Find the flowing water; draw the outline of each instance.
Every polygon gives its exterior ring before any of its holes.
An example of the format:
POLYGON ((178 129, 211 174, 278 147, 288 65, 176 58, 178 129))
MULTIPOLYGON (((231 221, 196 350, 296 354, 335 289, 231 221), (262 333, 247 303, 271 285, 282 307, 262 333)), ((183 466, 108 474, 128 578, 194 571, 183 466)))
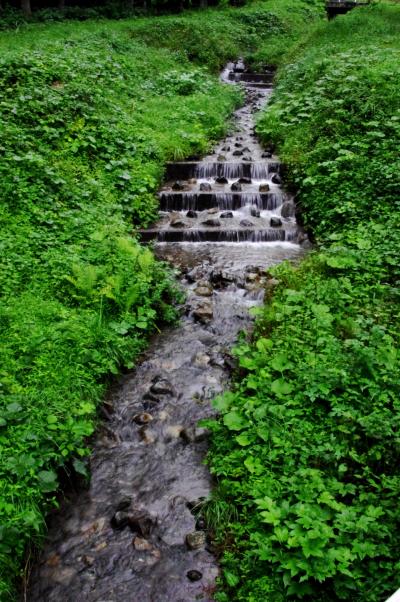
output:
POLYGON ((91 477, 90 486, 68 494, 60 509, 50 517, 48 534, 44 548, 31 573, 26 599, 32 602, 177 602, 212 601, 218 565, 203 525, 192 510, 211 492, 211 478, 203 462, 207 446, 207 431, 196 426, 198 421, 213 414, 210 400, 228 386, 231 364, 229 352, 240 330, 251 328, 250 307, 261 302, 265 288, 274 284, 268 275, 268 268, 286 259, 299 259, 305 237, 296 225, 293 200, 281 189, 280 166, 271 149, 262 150, 254 134, 253 113, 261 108, 271 93, 272 73, 251 75, 240 62, 228 65, 221 77, 226 82, 240 82, 246 92, 246 104, 234 114, 236 131, 219 144, 214 153, 200 162, 181 162, 168 165, 166 184, 160 192, 160 220, 153 228, 141 234, 145 240, 154 240, 157 255, 180 269, 182 283, 188 295, 180 326, 155 336, 135 372, 123 377, 111 392, 104 409, 105 419, 97 436, 90 462, 91 477))

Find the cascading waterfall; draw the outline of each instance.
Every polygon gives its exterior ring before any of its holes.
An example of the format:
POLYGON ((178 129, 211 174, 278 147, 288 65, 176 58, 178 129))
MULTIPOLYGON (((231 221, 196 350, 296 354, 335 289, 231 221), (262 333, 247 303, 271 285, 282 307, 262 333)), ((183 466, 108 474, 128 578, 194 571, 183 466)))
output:
POLYGON ((283 201, 281 192, 274 193, 270 192, 266 193, 244 193, 240 194, 230 193, 198 193, 186 192, 180 193, 164 192, 159 194, 160 210, 166 212, 195 210, 193 211, 201 211, 216 207, 221 210, 236 210, 248 206, 254 206, 261 210, 266 210, 271 211, 281 206, 283 201))

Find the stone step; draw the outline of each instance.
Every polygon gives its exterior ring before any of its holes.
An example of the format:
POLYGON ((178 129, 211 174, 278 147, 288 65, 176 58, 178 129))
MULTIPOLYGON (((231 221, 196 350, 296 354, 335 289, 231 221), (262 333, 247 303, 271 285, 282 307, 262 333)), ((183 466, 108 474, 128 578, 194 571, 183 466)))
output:
POLYGON ((227 193, 223 192, 217 193, 169 192, 159 192, 160 211, 186 211, 190 210, 201 211, 216 207, 220 210, 236 210, 247 205, 252 205, 261 210, 274 210, 282 204, 283 200, 283 195, 280 191, 277 193, 272 192, 264 193, 227 193))
POLYGON ((207 162, 188 161, 184 162, 170 162, 166 164, 166 180, 188 180, 192 178, 202 178, 225 177, 229 179, 244 177, 249 177, 256 180, 263 180, 268 179, 269 175, 280 172, 280 163, 275 161, 249 162, 244 162, 215 161, 207 162))
POLYGON ((259 74, 260 73, 251 73, 243 72, 239 73, 231 72, 229 75, 229 80, 237 82, 251 82, 268 83, 272 83, 275 74, 271 72, 259 74))
POLYGON ((229 230, 212 228, 214 229, 155 229, 141 230, 140 233, 142 242, 148 242, 152 241, 163 242, 186 242, 190 243, 203 242, 211 242, 216 243, 229 242, 233 243, 246 242, 276 242, 280 241, 297 242, 298 232, 296 228, 242 229, 233 229, 229 230))
MULTIPOLYGON (((246 88, 247 89, 272 89, 273 87, 273 83, 259 82, 246 82, 246 88)), ((245 82, 243 82, 241 83, 245 83, 245 82)))

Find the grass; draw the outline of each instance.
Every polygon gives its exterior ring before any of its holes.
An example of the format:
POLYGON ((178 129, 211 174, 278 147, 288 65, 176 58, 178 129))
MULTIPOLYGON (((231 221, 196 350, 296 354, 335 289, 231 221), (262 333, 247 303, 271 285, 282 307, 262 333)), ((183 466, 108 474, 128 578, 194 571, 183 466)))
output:
POLYGON ((295 190, 305 226, 314 236, 319 246, 298 268, 283 264, 271 271, 280 284, 261 311, 253 341, 239 345, 236 352, 240 368, 234 390, 216 401, 222 418, 211 425, 214 434, 209 463, 219 483, 215 499, 234 506, 240 518, 217 526, 217 543, 225 548, 223 585, 217 600, 245 601, 303 599, 310 601, 382 602, 398 588, 399 524, 398 514, 400 441, 399 318, 399 198, 400 88, 397 74, 400 55, 400 7, 381 4, 358 9, 329 23, 315 25, 284 57, 272 103, 260 119, 257 128, 264 142, 275 143, 286 166, 286 181, 295 190))
MULTIPOLYGON (((268 35, 270 22, 284 21, 286 13, 273 17, 282 2, 271 0, 238 10, 208 11, 175 17, 28 25, 0 35, 0 171, 1 219, 0 326, 3 343, 0 353, 1 374, 0 413, 0 599, 15 599, 15 581, 21 574, 25 550, 32 541, 39 542, 44 533, 46 512, 56 501, 60 469, 86 474, 87 438, 94 432, 97 409, 110 379, 122 369, 132 368, 150 333, 177 318, 172 304, 177 295, 168 268, 155 260, 150 250, 141 247, 134 231, 152 222, 158 212, 155 192, 162 178, 165 161, 204 154, 229 128, 229 116, 240 101, 240 93, 219 83, 215 75, 226 60, 252 50, 268 35)), ((282 25, 280 36, 288 34, 282 25)))

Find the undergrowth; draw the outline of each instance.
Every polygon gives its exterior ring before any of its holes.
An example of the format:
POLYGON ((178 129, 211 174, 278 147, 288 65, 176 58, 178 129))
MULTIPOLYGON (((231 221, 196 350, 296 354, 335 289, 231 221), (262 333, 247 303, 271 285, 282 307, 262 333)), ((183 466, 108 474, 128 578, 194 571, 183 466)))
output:
POLYGON ((275 602, 300 598, 310 601, 382 602, 398 588, 400 523, 398 508, 400 485, 399 325, 400 273, 399 197, 400 87, 397 75, 400 56, 400 7, 381 5, 358 10, 312 29, 286 57, 271 104, 259 120, 258 131, 265 142, 274 142, 286 166, 288 186, 293 186, 306 228, 312 231, 320 247, 298 266, 284 264, 270 271, 280 284, 260 312, 253 340, 236 347, 239 369, 235 389, 215 401, 222 417, 211 425, 213 436, 209 464, 219 484, 214 498, 224 510, 225 523, 214 518, 217 543, 226 550, 223 555, 223 587, 217 596, 218 601, 275 602), (228 511, 231 504, 239 515, 228 511))
POLYGON ((239 10, 207 11, 174 17, 27 25, 0 35, 0 173, 1 219, 0 324, 1 331, 0 448, 0 599, 15 599, 14 580, 19 574, 27 543, 42 538, 46 511, 57 502, 58 475, 62 466, 86 475, 87 438, 94 432, 97 405, 101 400, 111 375, 133 367, 151 332, 177 317, 172 305, 177 294, 169 269, 155 260, 151 250, 141 247, 134 231, 151 223, 158 213, 155 192, 161 180, 165 161, 200 156, 229 128, 229 115, 242 98, 236 89, 219 84, 215 74, 225 61, 253 48, 268 32, 268 24, 281 0, 273 0, 244 8, 242 23, 239 10), (263 14, 267 15, 262 28, 256 24, 263 14))

